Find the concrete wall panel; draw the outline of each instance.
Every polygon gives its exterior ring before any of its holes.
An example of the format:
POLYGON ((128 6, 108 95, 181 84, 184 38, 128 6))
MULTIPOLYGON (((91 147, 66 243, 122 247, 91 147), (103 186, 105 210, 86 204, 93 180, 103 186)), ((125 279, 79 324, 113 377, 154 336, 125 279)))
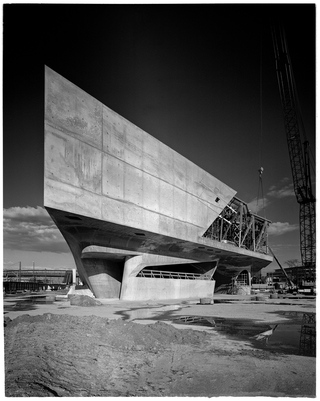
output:
POLYGON ((174 184, 174 159, 176 152, 167 146, 161 143, 159 143, 159 148, 158 169, 158 175, 159 179, 163 180, 169 183, 174 184))
POLYGON ((175 220, 163 215, 159 215, 159 232, 163 233, 163 235, 167 235, 167 236, 171 235, 170 233, 174 232, 174 222, 175 220))
POLYGON ((207 219, 207 208, 202 207, 203 203, 199 209, 199 199, 187 193, 185 197, 186 199, 186 205, 188 220, 191 223, 197 221, 198 225, 201 226, 206 223, 207 219))
POLYGON ((143 151, 142 167, 144 171, 156 177, 161 177, 159 178, 164 179, 159 173, 159 165, 160 159, 159 152, 160 142, 153 140, 155 139, 148 135, 144 136, 143 151))
POLYGON ((69 135, 79 138, 85 142, 101 149, 102 141, 102 104, 91 96, 62 77, 49 68, 46 68, 46 80, 47 82, 45 96, 45 115, 48 122, 53 126, 60 127, 63 131, 67 131, 69 135))
POLYGON ((212 297, 214 293, 215 281, 201 280, 190 280, 168 279, 157 279, 137 277, 129 277, 128 280, 125 293, 121 291, 121 300, 132 300, 139 301, 148 300, 180 299, 187 298, 197 298, 212 297))
POLYGON ((57 197, 52 190, 53 184, 45 185, 45 206, 75 213, 83 211, 87 217, 102 218, 108 221, 125 226, 133 227, 172 237, 196 242, 235 194, 233 190, 170 148, 105 106, 65 79, 46 67, 46 102, 45 111, 46 127, 45 176, 60 183, 59 192, 61 196, 57 197), (84 206, 84 201, 88 201, 88 206, 84 206))
POLYGON ((138 168, 142 168, 142 154, 144 135, 145 134, 141 129, 130 123, 119 115, 113 112, 104 106, 103 108, 104 120, 107 124, 103 126, 103 151, 111 154, 115 154, 124 161, 129 164, 138 168))
POLYGON ((124 160, 127 163, 140 169, 142 168, 142 160, 143 154, 141 150, 143 149, 144 133, 138 128, 134 126, 133 131, 134 129, 134 135, 130 132, 130 128, 127 122, 123 122, 123 129, 125 136, 124 160))
POLYGON ((135 227, 141 230, 145 222, 147 224, 149 223, 144 221, 144 209, 141 208, 134 204, 132 204, 126 203, 122 205, 123 215, 123 222, 127 222, 126 224, 130 227, 135 227))
POLYGON ((175 236, 178 238, 189 238, 187 237, 188 233, 187 224, 185 224, 185 222, 181 220, 174 220, 173 224, 173 228, 175 236))
POLYGON ((104 197, 102 201, 102 219, 108 221, 112 222, 117 223, 121 222, 129 227, 134 227, 140 230, 149 230, 152 232, 155 230, 159 229, 159 224, 160 216, 158 213, 154 212, 141 208, 136 205, 121 201, 114 200, 106 197, 104 197))
POLYGON ((44 201, 45 205, 50 203, 51 207, 68 211, 68 210, 72 210, 73 213, 87 216, 91 216, 98 219, 101 219, 101 198, 90 192, 67 184, 46 178, 45 179, 44 184, 46 188, 44 201))
POLYGON ((124 153, 125 139, 125 134, 117 128, 118 124, 114 121, 116 113, 104 106, 103 109, 103 152, 113 155, 123 160, 124 153))
POLYGON ((174 195, 173 197, 174 188, 172 185, 167 183, 167 182, 159 180, 159 213, 166 215, 169 217, 173 217, 174 215, 174 195))
POLYGON ((175 218, 182 221, 183 220, 187 222, 190 222, 190 216, 187 215, 187 210, 186 193, 180 189, 176 187, 174 187, 173 192, 173 211, 175 218))
POLYGON ((116 158, 109 155, 103 154, 103 159, 102 178, 103 182, 102 189, 102 193, 104 196, 108 196, 112 198, 119 199, 124 199, 124 162, 116 158))
POLYGON ((46 159, 45 172, 46 176, 52 179, 64 182, 88 190, 97 194, 101 193, 101 153, 95 148, 61 132, 58 134, 48 127, 45 144, 46 152, 50 152, 51 157, 46 159))
POLYGON ((128 164, 124 164, 124 200, 139 206, 143 206, 143 171, 139 169, 128 164))
POLYGON ((143 199, 142 203, 144 207, 152 211, 159 212, 160 198, 160 183, 159 179, 149 174, 145 173, 143 173, 143 199))
MULTIPOLYGON (((104 196, 103 198, 102 196, 101 215, 101 219, 105 221, 116 222, 120 222, 124 221, 124 211, 125 205, 124 207, 123 202, 104 196)), ((127 205, 127 208, 129 208, 129 205, 127 205)))
POLYGON ((187 190, 187 176, 186 174, 188 167, 187 159, 179 157, 178 156, 177 154, 174 155, 173 172, 174 180, 173 182, 175 186, 183 190, 187 190))
POLYGON ((159 232, 159 225, 160 215, 156 212, 152 212, 146 209, 143 209, 142 216, 143 214, 143 219, 142 226, 141 228, 145 226, 149 227, 148 228, 148 231, 155 232, 159 232))

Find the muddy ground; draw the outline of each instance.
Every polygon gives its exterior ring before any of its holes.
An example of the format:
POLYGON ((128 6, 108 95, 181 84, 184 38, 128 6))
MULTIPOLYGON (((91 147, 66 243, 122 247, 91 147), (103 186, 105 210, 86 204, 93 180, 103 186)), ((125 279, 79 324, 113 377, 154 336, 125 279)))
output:
POLYGON ((74 397, 85 396, 141 396, 145 397, 174 396, 247 396, 314 397, 316 389, 315 372, 315 358, 298 355, 292 355, 254 347, 250 341, 243 341, 212 330, 195 330, 182 325, 180 329, 165 322, 141 324, 121 319, 109 319, 96 315, 77 316, 65 314, 65 309, 64 314, 50 313, 18 316, 12 320, 8 318, 4 329, 5 345, 5 395, 11 397, 70 396, 74 397))

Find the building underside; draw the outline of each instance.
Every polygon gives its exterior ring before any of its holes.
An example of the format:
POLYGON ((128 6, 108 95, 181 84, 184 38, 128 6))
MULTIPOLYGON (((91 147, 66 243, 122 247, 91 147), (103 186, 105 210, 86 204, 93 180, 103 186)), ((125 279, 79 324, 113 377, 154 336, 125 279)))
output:
MULTIPOLYGON (((134 294, 123 291, 122 284, 127 274, 125 270, 126 262, 130 259, 134 260, 143 257, 134 271, 129 273, 137 282, 143 278, 150 278, 158 282, 153 284, 161 288, 158 280, 194 280, 201 281, 199 291, 208 291, 204 293, 193 292, 192 288, 179 297, 213 296, 214 288, 228 283, 245 271, 249 272, 248 281, 244 285, 250 286, 250 276, 256 273, 270 263, 270 256, 263 253, 258 254, 244 248, 238 248, 236 244, 230 240, 221 241, 213 240, 207 237, 199 238, 199 242, 190 242, 168 237, 154 233, 135 229, 58 210, 46 208, 48 212, 62 233, 75 259, 79 275, 83 283, 86 283, 96 296, 100 298, 143 299, 157 298, 162 299, 167 297, 154 293, 146 298, 144 294, 134 294)), ((143 286, 148 286, 152 280, 144 281, 143 286)))

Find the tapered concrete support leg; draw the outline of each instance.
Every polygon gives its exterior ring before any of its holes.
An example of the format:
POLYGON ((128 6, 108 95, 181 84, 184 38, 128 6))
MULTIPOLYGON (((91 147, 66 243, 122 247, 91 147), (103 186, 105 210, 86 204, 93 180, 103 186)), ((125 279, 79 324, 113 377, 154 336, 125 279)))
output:
POLYGON ((144 256, 140 255, 138 256, 130 257, 126 257, 123 270, 123 274, 122 281, 120 297, 121 300, 126 300, 128 296, 129 288, 130 290, 129 278, 130 276, 134 276, 141 270, 142 270, 145 265, 144 263, 143 265, 143 257, 144 256))
MULTIPOLYGON (((79 244, 77 240, 67 233, 67 234, 63 233, 67 243, 68 243, 69 247, 74 258, 74 259, 79 276, 82 283, 87 284, 89 288, 95 296, 93 289, 90 284, 86 271, 81 258, 82 253, 82 249, 79 244)), ((75 281, 73 276, 73 281, 74 281, 73 285, 75 286, 75 281)))
POLYGON ((85 268, 90 286, 93 290, 94 294, 96 298, 120 298, 120 293, 121 283, 123 272, 123 261, 118 262, 110 260, 96 258, 91 258, 89 259, 82 259, 82 262, 85 268))

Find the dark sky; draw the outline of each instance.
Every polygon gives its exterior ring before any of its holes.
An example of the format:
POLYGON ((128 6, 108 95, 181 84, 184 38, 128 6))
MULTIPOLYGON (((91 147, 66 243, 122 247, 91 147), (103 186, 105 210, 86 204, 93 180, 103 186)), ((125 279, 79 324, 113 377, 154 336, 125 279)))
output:
MULTIPOLYGON (((34 218, 44 218, 45 211, 33 208, 43 205, 44 92, 44 65, 48 66, 124 117, 201 167, 237 191, 237 196, 253 208, 259 185, 258 169, 262 166, 265 207, 263 215, 273 222, 269 230, 269 243, 282 263, 291 259, 300 258, 299 221, 299 208, 292 189, 292 178, 274 60, 270 27, 272 19, 280 19, 286 31, 307 137, 314 149, 315 135, 315 5, 260 5, 207 4, 203 5, 82 5, 67 5, 5 4, 3 10, 3 201, 6 224, 5 238, 12 237, 16 244, 6 251, 5 262, 6 266, 16 266, 19 259, 24 265, 55 266, 75 267, 70 253, 57 254, 53 245, 62 241, 48 222, 47 236, 42 225, 36 225, 34 218), (30 244, 30 237, 50 243, 52 252, 33 246, 24 253, 23 238, 30 244)), ((269 268, 278 268, 274 261, 269 268)))
POLYGON ((291 177, 281 106, 277 85, 270 29, 270 19, 281 17, 286 30, 308 137, 313 143, 314 129, 315 74, 315 47, 314 5, 68 5, 14 5, 4 5, 3 102, 4 190, 4 207, 21 206, 43 206, 43 133, 44 65, 48 66, 153 136, 157 138, 238 191, 238 196, 247 203, 258 194, 258 167, 264 166, 264 184, 266 188, 276 185, 283 177, 291 177))

